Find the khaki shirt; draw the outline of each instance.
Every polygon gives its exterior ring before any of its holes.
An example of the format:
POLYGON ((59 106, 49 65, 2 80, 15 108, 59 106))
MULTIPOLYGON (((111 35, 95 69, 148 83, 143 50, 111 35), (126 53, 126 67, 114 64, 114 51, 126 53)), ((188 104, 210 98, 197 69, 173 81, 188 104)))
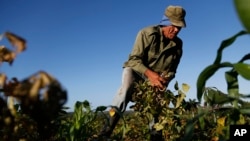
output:
POLYGON ((165 74, 167 73, 169 77, 174 78, 176 71, 182 55, 182 41, 179 37, 174 38, 176 39, 170 40, 164 37, 161 27, 158 25, 155 26, 153 26, 147 27, 139 31, 136 38, 134 46, 131 53, 130 52, 128 60, 124 63, 123 67, 130 67, 137 72, 144 74, 147 69, 150 69, 160 74, 164 72, 165 74))

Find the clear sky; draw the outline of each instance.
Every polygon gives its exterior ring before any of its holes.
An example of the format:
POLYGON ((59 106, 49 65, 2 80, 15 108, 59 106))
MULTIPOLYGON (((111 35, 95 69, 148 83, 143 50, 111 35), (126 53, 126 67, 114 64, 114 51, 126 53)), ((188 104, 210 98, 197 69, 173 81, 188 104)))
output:
MULTIPOLYGON (((159 23, 163 15, 165 8, 169 5, 179 5, 184 7, 187 12, 186 18, 187 28, 183 28, 179 35, 183 39, 184 45, 184 53, 175 78, 170 84, 169 89, 174 90, 173 85, 177 80, 179 84, 185 83, 189 84, 191 88, 187 95, 186 99, 196 99, 196 83, 198 76, 203 69, 214 61, 216 53, 221 41, 230 37, 244 29, 239 20, 234 7, 233 0, 128 0, 22 0, 0 0, 0 33, 10 31, 25 38, 28 46, 26 51, 18 55, 12 66, 10 66, 6 63, 2 65, 0 69, 1 73, 5 73, 9 78, 14 77, 21 79, 25 78, 42 69, 57 78, 66 89, 68 93, 68 100, 66 106, 73 108, 76 101, 82 101, 87 100, 91 103, 92 107, 103 105, 110 105, 117 90, 121 83, 122 64, 126 61, 133 46, 136 34, 140 29, 150 25, 154 25, 159 23)), ((249 36, 245 35, 237 39, 235 43, 224 51, 222 61, 237 62, 243 56, 249 52, 249 36)), ((222 69, 207 82, 207 86, 214 86, 226 93, 226 82, 223 73, 229 69, 222 69)), ((242 79, 240 81, 240 88, 242 93, 249 93, 249 82, 242 79)), ((0 43, 5 44, 2 40, 0 43)))

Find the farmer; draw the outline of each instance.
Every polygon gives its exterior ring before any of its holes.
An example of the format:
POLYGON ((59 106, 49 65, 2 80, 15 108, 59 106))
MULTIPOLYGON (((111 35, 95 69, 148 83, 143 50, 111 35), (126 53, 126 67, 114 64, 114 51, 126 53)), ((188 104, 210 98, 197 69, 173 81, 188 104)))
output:
MULTIPOLYGON (((122 112, 124 112, 129 101, 131 101, 131 95, 133 94, 134 82, 137 82, 141 80, 148 80, 152 86, 162 89, 166 88, 170 82, 175 76, 176 71, 182 55, 182 48, 183 44, 181 39, 176 35, 181 31, 182 27, 186 27, 185 18, 186 13, 184 9, 180 6, 175 6, 171 5, 166 8, 163 18, 160 23, 156 25, 147 27, 139 31, 135 40, 134 46, 131 52, 127 61, 123 64, 122 82, 121 86, 114 98, 112 105, 118 108, 122 112)), ((119 114, 117 112, 113 115, 110 115, 109 123, 101 130, 100 136, 110 137, 112 132, 120 118, 119 114)))

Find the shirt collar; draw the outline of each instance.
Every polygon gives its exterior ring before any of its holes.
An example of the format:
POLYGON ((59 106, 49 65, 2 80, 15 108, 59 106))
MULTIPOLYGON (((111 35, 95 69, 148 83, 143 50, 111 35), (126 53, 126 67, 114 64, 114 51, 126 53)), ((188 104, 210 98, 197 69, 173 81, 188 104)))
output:
POLYGON ((159 28, 161 40, 161 42, 164 42, 164 38, 165 38, 163 34, 163 31, 160 25, 159 28))

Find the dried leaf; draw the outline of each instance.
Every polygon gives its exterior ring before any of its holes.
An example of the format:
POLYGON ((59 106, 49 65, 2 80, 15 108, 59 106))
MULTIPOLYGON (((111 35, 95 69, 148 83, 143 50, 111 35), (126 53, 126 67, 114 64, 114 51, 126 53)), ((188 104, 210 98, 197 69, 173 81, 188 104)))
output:
POLYGON ((213 141, 219 141, 219 137, 215 136, 210 140, 213 141))
POLYGON ((116 111, 114 110, 116 109, 112 108, 109 110, 109 114, 112 118, 114 116, 116 111))
MULTIPOLYGON (((30 98, 35 98, 34 100, 36 99, 39 93, 39 91, 52 83, 53 80, 54 82, 54 78, 47 73, 43 71, 41 71, 37 73, 31 76, 30 76, 29 80, 32 85, 32 86, 29 93, 30 98)), ((46 97, 47 93, 45 91, 45 99, 47 99, 46 97)))
POLYGON ((40 79, 36 79, 34 83, 32 83, 32 86, 29 92, 29 96, 32 100, 36 100, 37 96, 38 98, 39 91, 41 87, 41 80, 40 79))
POLYGON ((0 76, 0 87, 3 87, 5 85, 7 78, 7 76, 6 75, 1 73, 0 76))
POLYGON ((153 127, 157 130, 155 131, 159 131, 163 129, 165 127, 161 124, 159 123, 155 123, 157 124, 153 124, 155 125, 153 127))
POLYGON ((217 120, 217 125, 220 126, 224 126, 225 125, 225 121, 226 117, 222 117, 218 119, 217 120))
POLYGON ((241 113, 239 116, 239 121, 238 119, 237 124, 243 125, 247 123, 246 122, 245 118, 241 113))
POLYGON ((189 91, 190 87, 188 84, 184 83, 182 85, 182 90, 186 93, 189 91))
POLYGON ((16 57, 16 54, 8 49, 4 46, 0 46, 0 63, 3 62, 7 62, 11 65, 16 57))
POLYGON ((25 39, 21 38, 21 37, 9 32, 5 32, 5 35, 6 37, 12 45, 16 48, 16 52, 19 53, 25 50, 26 48, 26 43, 25 39))
POLYGON ((16 78, 13 78, 10 80, 5 84, 4 85, 4 92, 6 96, 14 96, 20 94, 19 88, 20 86, 20 84, 16 78))
POLYGON ((14 106, 15 104, 15 98, 11 96, 9 96, 8 99, 8 108, 10 111, 12 115, 16 115, 16 111, 17 112, 14 106))
POLYGON ((38 75, 40 76, 41 82, 42 82, 41 87, 44 87, 50 84, 54 81, 56 80, 52 77, 52 76, 47 73, 43 71, 40 71, 38 75))

